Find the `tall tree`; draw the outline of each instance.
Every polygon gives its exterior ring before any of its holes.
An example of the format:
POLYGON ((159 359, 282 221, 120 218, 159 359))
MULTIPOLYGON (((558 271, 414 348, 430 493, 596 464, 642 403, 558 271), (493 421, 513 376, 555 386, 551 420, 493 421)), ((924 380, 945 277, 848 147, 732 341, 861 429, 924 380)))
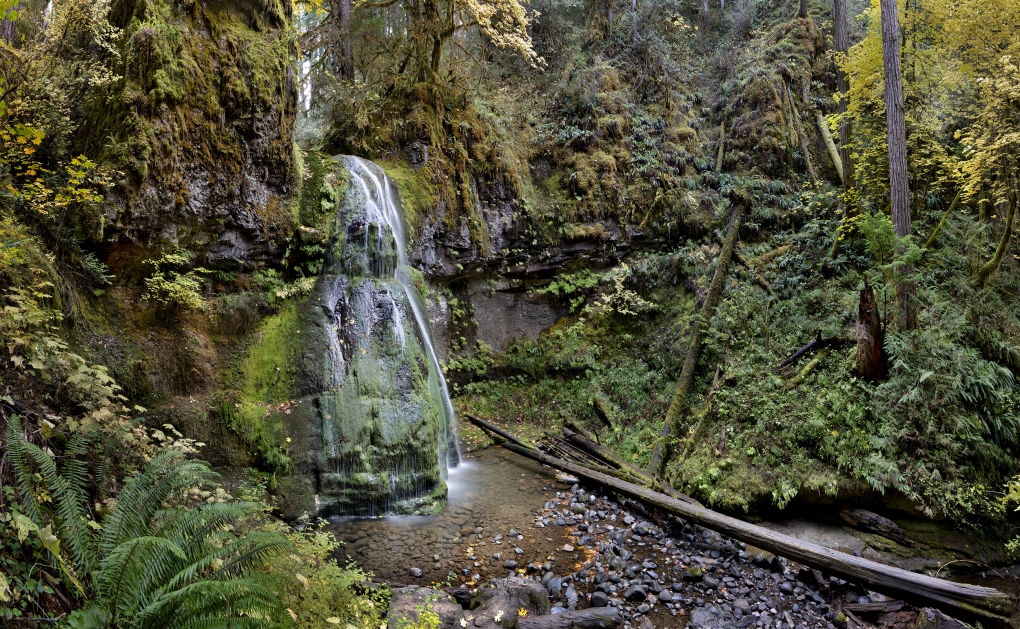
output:
MULTIPOLYGON (((881 0, 880 5, 881 18, 889 167, 889 190, 892 219, 898 238, 912 235, 912 226, 907 163, 906 130, 900 50, 900 35, 897 0, 881 0)), ((913 275, 912 265, 903 265, 898 271, 895 290, 900 329, 915 329, 917 325, 916 283, 909 278, 913 275)))
POLYGON ((333 70, 339 78, 349 80, 354 78, 353 57, 353 45, 351 31, 351 0, 330 0, 330 24, 334 32, 331 38, 334 43, 331 47, 330 52, 332 56, 333 70))
MULTIPOLYGON (((848 85, 847 78, 841 62, 837 69, 837 86, 840 96, 838 104, 838 111, 841 116, 839 128, 839 148, 843 171, 844 190, 848 191, 854 186, 852 165, 849 144, 851 129, 850 121, 846 118, 848 85)), ((847 55, 849 50, 849 29, 847 11, 847 0, 834 0, 833 18, 834 22, 834 41, 836 51, 842 55, 847 55)))

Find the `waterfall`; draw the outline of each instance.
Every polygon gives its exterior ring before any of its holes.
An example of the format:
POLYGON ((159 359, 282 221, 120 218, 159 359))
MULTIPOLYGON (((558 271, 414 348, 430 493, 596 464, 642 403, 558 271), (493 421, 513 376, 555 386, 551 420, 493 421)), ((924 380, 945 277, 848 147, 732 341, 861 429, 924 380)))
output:
POLYGON ((319 499, 315 506, 322 516, 436 513, 445 503, 449 470, 460 463, 453 407, 440 366, 423 299, 415 287, 408 257, 408 231, 396 186, 377 165, 356 157, 336 158, 328 179, 338 186, 350 176, 343 195, 335 199, 336 229, 323 275, 310 302, 316 306, 310 313, 313 327, 321 332, 304 363, 317 374, 314 398, 308 408, 315 411, 307 480, 319 499))
MULTIPOLYGON (((406 295, 429 361, 429 385, 440 405, 442 425, 438 446, 439 458, 444 470, 459 464, 460 458, 459 448, 454 430, 455 416, 447 385, 442 373, 422 298, 411 282, 407 254, 408 234, 403 212, 399 204, 399 195, 394 184, 377 165, 355 156, 348 156, 345 160, 345 165, 351 174, 352 184, 360 186, 366 198, 366 223, 378 225, 377 230, 365 229, 366 238, 374 231, 377 239, 376 250, 382 250, 385 232, 381 227, 386 226, 396 243, 397 257, 395 268, 380 267, 372 270, 376 277, 383 278, 392 273, 391 277, 397 281, 406 295)), ((377 256, 376 263, 382 266, 386 261, 385 256, 377 256)), ((402 326, 398 326, 401 331, 398 335, 404 345, 402 326)), ((396 320, 400 317, 398 309, 394 309, 396 320)))

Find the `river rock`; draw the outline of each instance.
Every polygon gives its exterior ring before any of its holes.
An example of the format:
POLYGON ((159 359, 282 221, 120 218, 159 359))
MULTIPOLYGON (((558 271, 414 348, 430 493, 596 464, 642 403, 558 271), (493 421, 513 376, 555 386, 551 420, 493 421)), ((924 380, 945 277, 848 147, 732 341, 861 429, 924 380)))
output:
POLYGON ((410 574, 414 577, 419 579, 422 575, 422 571, 421 569, 416 567, 412 567, 410 570, 410 574))
POLYGON ((609 597, 605 592, 597 591, 592 594, 590 599, 590 603, 592 607, 605 607, 608 605, 609 597))
POLYGON ((624 592, 624 598, 628 601, 634 602, 643 601, 646 599, 647 595, 645 588, 639 585, 632 585, 624 592))
POLYGON ((450 596, 441 590, 436 590, 414 586, 394 590, 387 616, 387 629, 400 629, 407 626, 415 626, 418 622, 419 610, 430 604, 433 612, 440 618, 440 629, 461 629, 461 622, 464 618, 462 606, 450 596))

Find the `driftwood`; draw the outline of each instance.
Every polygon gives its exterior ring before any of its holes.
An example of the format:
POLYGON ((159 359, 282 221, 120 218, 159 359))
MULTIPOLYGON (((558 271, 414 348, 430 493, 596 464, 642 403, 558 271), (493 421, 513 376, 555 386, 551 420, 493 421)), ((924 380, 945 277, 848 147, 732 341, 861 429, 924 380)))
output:
POLYGON ((863 509, 853 508, 845 508, 839 512, 840 519, 851 525, 880 535, 905 546, 912 546, 913 542, 908 538, 905 531, 890 519, 863 509))
POLYGON ((472 415, 466 415, 467 419, 481 428, 521 447, 527 449, 535 450, 534 445, 520 439, 496 425, 472 415))
POLYGON ((885 613, 898 611, 903 608, 905 602, 898 600, 890 600, 890 601, 850 604, 843 604, 842 609, 858 613, 885 613))
POLYGON ((826 548, 810 542, 803 541, 685 502, 628 482, 508 442, 504 448, 614 491, 634 498, 738 540, 830 574, 855 582, 865 584, 869 589, 924 605, 950 610, 956 615, 1003 627, 1007 626, 1012 608, 1011 597, 992 588, 957 583, 911 572, 826 548))
POLYGON ((693 387, 695 371, 703 346, 704 336, 717 309, 728 273, 728 269, 744 214, 744 206, 738 205, 734 210, 728 232, 719 254, 716 269, 703 304, 693 323, 691 337, 680 376, 660 434, 652 453, 648 474, 659 479, 665 478, 664 470, 672 455, 674 435, 679 433, 682 421, 688 412, 687 398, 693 387))
POLYGON ((597 607, 543 616, 530 616, 520 617, 517 622, 518 629, 609 629, 621 626, 622 619, 618 608, 606 607, 597 607))

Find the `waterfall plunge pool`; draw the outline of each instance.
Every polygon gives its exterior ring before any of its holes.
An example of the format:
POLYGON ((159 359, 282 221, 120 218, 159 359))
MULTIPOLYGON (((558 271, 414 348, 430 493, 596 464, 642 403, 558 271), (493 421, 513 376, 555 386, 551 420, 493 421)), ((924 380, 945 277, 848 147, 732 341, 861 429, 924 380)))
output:
POLYGON ((465 582, 477 574, 482 580, 506 576, 505 562, 512 559, 522 568, 531 562, 544 563, 570 540, 568 528, 556 526, 535 528, 535 516, 547 501, 555 500, 556 491, 568 491, 569 487, 556 482, 555 471, 497 447, 464 454, 460 466, 450 469, 448 481, 449 493, 447 508, 437 516, 399 516, 376 518, 333 518, 328 528, 344 545, 337 551, 342 563, 348 557, 378 578, 393 582, 426 585, 436 582, 465 582), (520 532, 523 539, 509 538, 510 529, 520 532), (421 577, 414 576, 411 568, 421 569, 421 577), (492 541, 497 535, 503 535, 500 545, 492 541), (515 547, 525 552, 517 555, 515 547))

